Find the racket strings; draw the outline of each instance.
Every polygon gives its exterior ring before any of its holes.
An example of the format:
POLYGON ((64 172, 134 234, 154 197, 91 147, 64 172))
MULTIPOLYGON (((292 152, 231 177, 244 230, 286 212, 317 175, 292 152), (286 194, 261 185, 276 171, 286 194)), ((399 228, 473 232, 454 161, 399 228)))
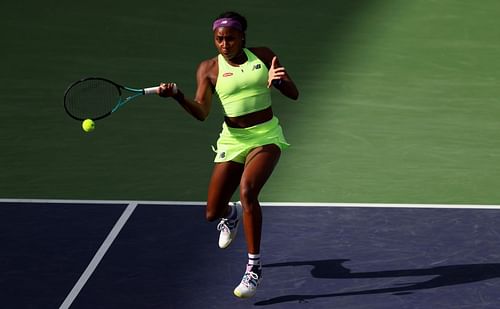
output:
POLYGON ((79 119, 99 119, 109 114, 120 100, 120 89, 115 85, 109 81, 98 79, 89 79, 78 82, 68 89, 65 96, 65 107, 69 114, 79 119))

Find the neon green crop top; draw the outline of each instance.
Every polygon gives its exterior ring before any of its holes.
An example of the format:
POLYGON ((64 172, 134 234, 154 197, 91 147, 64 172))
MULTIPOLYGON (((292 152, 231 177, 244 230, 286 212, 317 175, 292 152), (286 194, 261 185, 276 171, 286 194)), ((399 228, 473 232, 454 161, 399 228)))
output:
POLYGON ((240 116, 265 109, 271 106, 271 97, 270 90, 267 86, 268 78, 268 70, 265 64, 259 58, 246 48, 243 48, 248 60, 243 64, 237 67, 229 65, 222 55, 218 55, 218 65, 219 71, 215 89, 220 99, 225 116, 234 117, 240 116))

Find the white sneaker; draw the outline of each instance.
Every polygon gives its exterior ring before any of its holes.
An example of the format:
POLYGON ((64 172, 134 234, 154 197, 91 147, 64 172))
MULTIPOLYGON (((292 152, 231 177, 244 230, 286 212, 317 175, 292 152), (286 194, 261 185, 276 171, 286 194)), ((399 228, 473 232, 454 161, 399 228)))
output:
POLYGON ((262 279, 262 267, 255 265, 251 269, 246 271, 240 283, 234 290, 234 295, 241 298, 249 298, 255 295, 257 288, 260 283, 262 279))
POLYGON ((241 220, 243 209, 242 211, 242 206, 240 202, 236 202, 232 204, 236 208, 237 216, 235 220, 230 220, 226 218, 221 219, 217 227, 220 232, 219 241, 218 243, 219 247, 223 249, 228 247, 235 238, 238 231, 238 227, 241 220))

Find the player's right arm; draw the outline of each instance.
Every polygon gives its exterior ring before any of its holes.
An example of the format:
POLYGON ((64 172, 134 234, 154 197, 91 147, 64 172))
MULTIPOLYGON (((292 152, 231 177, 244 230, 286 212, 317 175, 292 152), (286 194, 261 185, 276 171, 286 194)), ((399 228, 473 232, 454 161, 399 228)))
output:
POLYGON ((178 88, 177 93, 173 93, 173 84, 167 84, 161 83, 159 91, 159 95, 165 97, 172 97, 190 114, 195 118, 201 121, 205 120, 208 116, 211 108, 214 84, 213 80, 214 72, 214 65, 216 68, 216 63, 213 58, 202 62, 198 67, 196 75, 197 83, 197 87, 196 94, 194 99, 190 99, 184 96, 184 94, 178 88))

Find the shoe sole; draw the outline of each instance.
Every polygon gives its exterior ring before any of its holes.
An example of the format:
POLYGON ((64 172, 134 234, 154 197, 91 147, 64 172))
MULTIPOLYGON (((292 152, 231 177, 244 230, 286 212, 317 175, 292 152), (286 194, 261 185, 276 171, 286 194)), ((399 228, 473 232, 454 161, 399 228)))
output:
POLYGON ((233 290, 233 293, 236 297, 244 299, 247 299, 253 297, 256 293, 255 291, 253 294, 249 295, 245 295, 241 294, 235 290, 234 292, 233 290))

